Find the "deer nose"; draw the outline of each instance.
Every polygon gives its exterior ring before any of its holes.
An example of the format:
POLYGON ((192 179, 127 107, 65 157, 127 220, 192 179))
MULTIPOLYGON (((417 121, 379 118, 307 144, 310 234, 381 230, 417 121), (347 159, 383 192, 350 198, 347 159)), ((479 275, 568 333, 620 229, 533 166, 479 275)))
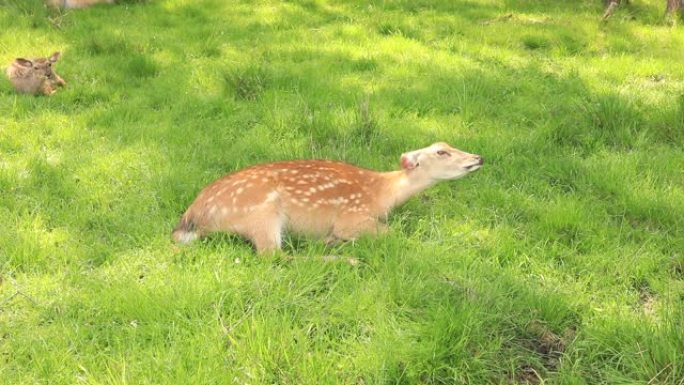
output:
POLYGON ((477 164, 479 165, 483 165, 484 164, 484 160, 480 155, 476 155, 475 158, 478 162, 477 164))

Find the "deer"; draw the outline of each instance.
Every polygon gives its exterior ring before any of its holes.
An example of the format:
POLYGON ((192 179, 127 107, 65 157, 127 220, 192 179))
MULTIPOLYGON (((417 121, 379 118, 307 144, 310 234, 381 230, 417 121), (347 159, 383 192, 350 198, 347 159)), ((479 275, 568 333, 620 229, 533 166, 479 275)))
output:
POLYGON ((66 83, 53 69, 53 64, 57 62, 61 56, 61 52, 54 52, 49 58, 36 58, 32 59, 16 58, 7 69, 6 73, 15 90, 21 93, 51 95, 55 93, 58 86, 65 87, 66 83))
POLYGON ((55 7, 61 7, 69 9, 84 8, 93 5, 102 3, 105 4, 113 4, 116 0, 47 0, 48 5, 55 7))
POLYGON ((403 153, 400 158, 401 170, 380 172, 333 160, 302 160, 280 161, 255 165, 224 176, 203 188, 183 215, 171 235, 177 243, 186 244, 215 232, 236 234, 250 241, 258 254, 270 253, 280 250, 284 231, 322 238, 328 243, 354 240, 365 234, 372 236, 384 233, 388 229, 386 221, 390 211, 410 198, 439 182, 457 179, 481 168, 484 162, 481 156, 456 149, 441 141, 427 147, 403 153))

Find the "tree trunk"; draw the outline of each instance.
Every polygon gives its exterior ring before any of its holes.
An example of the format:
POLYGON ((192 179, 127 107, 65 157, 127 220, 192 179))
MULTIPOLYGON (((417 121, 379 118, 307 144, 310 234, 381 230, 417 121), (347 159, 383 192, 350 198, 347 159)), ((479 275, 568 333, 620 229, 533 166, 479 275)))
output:
MULTIPOLYGON (((607 0, 606 3, 606 9, 602 18, 603 21, 605 21, 610 17, 611 17, 615 10, 618 6, 620 4, 621 0, 607 0)), ((669 0, 667 1, 671 1, 673 0, 669 0)))
POLYGON ((677 12, 684 13, 684 0, 666 0, 667 2, 665 16, 671 23, 676 23, 674 16, 677 12))
POLYGON ((671 14, 676 11, 678 11, 684 9, 684 0, 667 0, 667 4, 666 11, 667 14, 671 14))
POLYGON ((677 0, 667 0, 666 14, 667 13, 669 14, 676 10, 679 6, 679 1, 677 0))
MULTIPOLYGON (((605 21, 612 16, 618 6, 623 3, 629 3, 629 0, 605 0, 606 7, 602 20, 605 21)), ((678 11, 684 13, 684 0, 666 0, 666 16, 670 16, 678 11)))

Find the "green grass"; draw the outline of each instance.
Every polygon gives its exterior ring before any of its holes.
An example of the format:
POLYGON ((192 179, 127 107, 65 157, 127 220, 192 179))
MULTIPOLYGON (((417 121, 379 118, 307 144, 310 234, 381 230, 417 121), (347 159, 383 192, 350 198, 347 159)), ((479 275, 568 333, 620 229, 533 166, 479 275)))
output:
POLYGON ((663 1, 641 0, 620 8, 608 23, 601 23, 602 1, 498 0, 325 1, 321 0, 262 1, 182 0, 133 1, 75 11, 48 10, 40 0, 0 0, 0 61, 64 51, 56 69, 69 86, 50 98, 15 95, 4 76, 0 83, 0 380, 5 384, 669 384, 684 382, 684 63, 684 31, 663 21, 663 1), (439 185, 392 213, 388 235, 327 248, 319 241, 288 236, 283 254, 259 258, 245 241, 218 234, 186 248, 170 243, 170 230, 200 189, 219 176, 257 162, 296 158, 332 158, 382 170, 396 169, 400 153, 440 140, 485 157, 485 168, 462 180, 439 185), (326 253, 360 259, 359 266, 321 261, 326 253))

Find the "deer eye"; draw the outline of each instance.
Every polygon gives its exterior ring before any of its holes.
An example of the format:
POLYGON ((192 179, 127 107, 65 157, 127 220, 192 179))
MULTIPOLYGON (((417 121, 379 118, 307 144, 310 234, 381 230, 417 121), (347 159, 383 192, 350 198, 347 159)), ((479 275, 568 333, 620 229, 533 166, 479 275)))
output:
POLYGON ((439 156, 450 156, 450 153, 446 151, 442 150, 437 151, 437 153, 439 156))

